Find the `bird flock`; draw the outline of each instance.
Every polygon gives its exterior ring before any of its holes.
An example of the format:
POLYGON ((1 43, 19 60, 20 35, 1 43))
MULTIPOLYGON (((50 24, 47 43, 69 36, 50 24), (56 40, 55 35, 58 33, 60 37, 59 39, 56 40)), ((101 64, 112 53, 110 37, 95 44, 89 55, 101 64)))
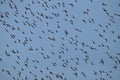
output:
POLYGON ((0 80, 120 80, 120 0, 0 0, 0 80))

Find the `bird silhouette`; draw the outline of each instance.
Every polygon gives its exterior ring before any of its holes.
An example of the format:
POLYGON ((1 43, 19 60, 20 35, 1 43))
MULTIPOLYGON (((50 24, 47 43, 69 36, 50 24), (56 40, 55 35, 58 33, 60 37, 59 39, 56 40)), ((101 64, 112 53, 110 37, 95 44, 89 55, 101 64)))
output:
POLYGON ((97 80, 119 80, 120 60, 120 54, 119 49, 120 39, 119 16, 120 18, 119 10, 120 4, 118 0, 114 1, 114 3, 111 1, 108 2, 104 0, 97 0, 99 1, 91 0, 70 0, 69 2, 64 0, 27 0, 29 1, 21 0, 0 0, 0 75, 1 73, 0 79, 3 80, 74 80, 72 79, 79 80, 85 80, 83 79, 92 80, 90 79, 97 80))

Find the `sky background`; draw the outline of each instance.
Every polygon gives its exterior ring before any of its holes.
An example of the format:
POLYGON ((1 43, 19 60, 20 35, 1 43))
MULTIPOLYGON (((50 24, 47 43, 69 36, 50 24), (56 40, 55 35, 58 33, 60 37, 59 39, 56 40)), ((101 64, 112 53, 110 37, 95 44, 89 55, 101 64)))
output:
POLYGON ((42 78, 45 80, 102 80, 120 80, 120 13, 120 0, 0 0, 0 80, 42 80, 42 78), (56 75, 62 76, 62 79, 56 77, 56 75), (104 60, 104 65, 99 61, 104 60), (93 75, 95 71, 98 75, 93 75), (76 70, 72 70, 71 68, 76 68, 76 70), (56 66, 52 65, 56 62, 56 66), (83 72, 86 76, 86 77, 81 73, 83 72), (73 75, 77 72, 77 76, 73 75), (49 73, 52 71, 53 75, 49 73), (54 38, 56 40, 50 40, 54 38), (34 50, 30 50, 31 47, 34 50), (29 66, 25 66, 26 63, 29 66), (45 77, 49 75, 49 78, 45 77), (65 67, 62 66, 64 63, 65 67), (42 69, 43 73, 40 72, 42 69), (10 75, 7 73, 10 72, 10 75), (105 9, 106 11, 102 10, 105 9), (93 63, 94 65, 90 64, 93 63), (102 35, 102 37, 99 36, 102 35), (84 61, 87 60, 87 62, 84 61), (99 72, 102 71, 102 73, 99 72))

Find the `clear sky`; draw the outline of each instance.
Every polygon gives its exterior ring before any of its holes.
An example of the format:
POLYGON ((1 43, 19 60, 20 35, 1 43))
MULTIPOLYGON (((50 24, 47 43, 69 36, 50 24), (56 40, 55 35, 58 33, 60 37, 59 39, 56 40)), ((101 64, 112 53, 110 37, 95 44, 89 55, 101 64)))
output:
POLYGON ((120 0, 0 0, 0 80, 120 80, 120 0))

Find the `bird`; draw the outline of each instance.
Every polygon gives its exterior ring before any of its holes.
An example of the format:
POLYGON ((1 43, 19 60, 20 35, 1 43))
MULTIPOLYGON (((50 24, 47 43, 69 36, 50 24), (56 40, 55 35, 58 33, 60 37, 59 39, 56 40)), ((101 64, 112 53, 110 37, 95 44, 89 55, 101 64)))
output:
POLYGON ((1 75, 6 75, 1 77, 1 79, 18 80, 59 80, 57 79, 64 80, 69 80, 73 79, 78 80, 84 80, 84 78, 91 80, 91 75, 94 80, 106 80, 113 79, 115 76, 117 80, 118 79, 120 59, 119 44, 120 44, 119 19, 120 15, 118 11, 119 11, 120 3, 116 1, 114 4, 112 1, 107 2, 104 0, 97 1, 93 0, 70 0, 69 2, 64 0, 31 0, 27 1, 21 0, 1 0, 0 3, 0 61, 0 71, 1 75), (116 75, 112 74, 116 72, 116 75), (112 3, 113 6, 109 3, 112 3))
POLYGON ((86 79, 86 76, 84 72, 81 72, 81 73, 86 79))

